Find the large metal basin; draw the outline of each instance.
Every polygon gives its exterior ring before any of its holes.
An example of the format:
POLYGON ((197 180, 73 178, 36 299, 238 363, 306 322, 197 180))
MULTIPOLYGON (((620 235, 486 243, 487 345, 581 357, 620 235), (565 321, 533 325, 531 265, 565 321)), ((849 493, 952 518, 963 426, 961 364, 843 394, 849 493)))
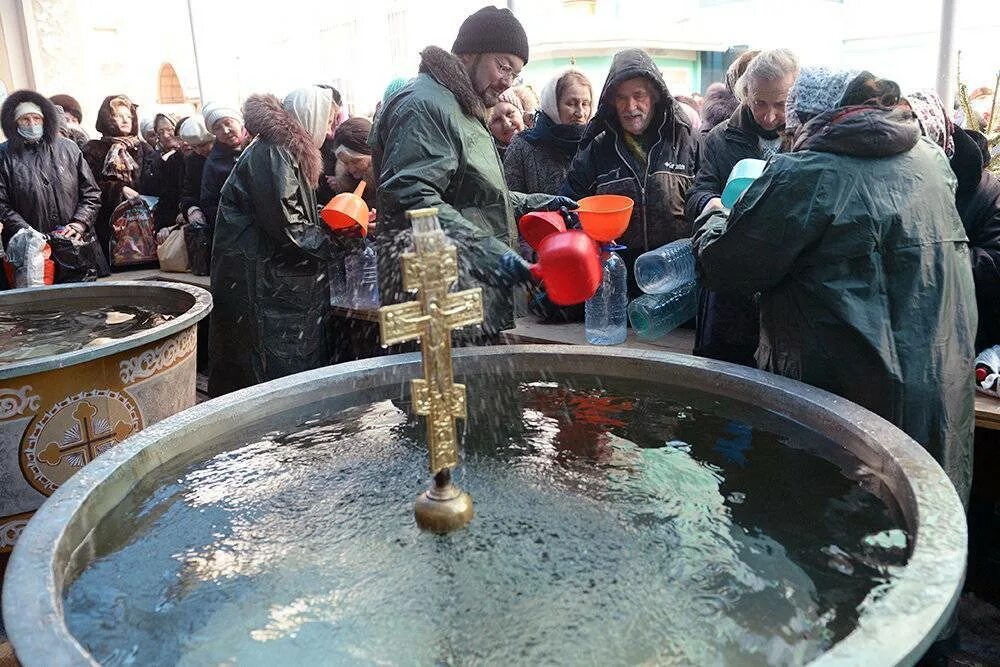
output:
MULTIPOLYGON (((961 503, 943 471, 920 446, 886 421, 847 401, 823 391, 752 369, 670 353, 563 346, 515 346, 458 350, 455 356, 455 373, 465 377, 509 372, 538 374, 594 374, 640 380, 658 379, 666 390, 692 390, 755 407, 768 415, 789 418, 830 439, 830 456, 843 458, 844 449, 876 473, 902 512, 913 540, 908 564, 889 592, 864 611, 855 630, 818 659, 816 664, 912 664, 926 651, 954 609, 964 577, 966 553, 966 524, 961 503)), ((22 536, 8 569, 3 594, 4 621, 19 659, 27 666, 93 664, 92 658, 67 630, 62 609, 63 591, 101 550, 100 521, 145 477, 165 464, 200 460, 204 453, 224 442, 238 443, 297 417, 345 407, 405 393, 406 382, 420 373, 419 355, 401 355, 344 364, 278 380, 203 403, 139 433, 74 476, 46 502, 22 536)))
POLYGON ((37 309, 79 309, 116 304, 159 308, 183 313, 165 324, 102 344, 90 345, 75 351, 0 365, 0 553, 9 552, 34 511, 66 480, 94 457, 146 427, 195 404, 197 323, 211 311, 211 296, 206 290, 177 283, 113 281, 13 290, 0 293, 0 311, 21 312, 37 309))

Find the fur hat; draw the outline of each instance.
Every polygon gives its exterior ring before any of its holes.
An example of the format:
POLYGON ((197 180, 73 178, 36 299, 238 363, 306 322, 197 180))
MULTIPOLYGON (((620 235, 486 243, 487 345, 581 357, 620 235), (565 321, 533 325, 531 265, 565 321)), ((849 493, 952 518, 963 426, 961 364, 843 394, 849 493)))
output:
POLYGON ((64 111, 74 116, 79 124, 82 120, 82 109, 80 103, 73 97, 67 94, 58 94, 49 98, 52 103, 62 107, 64 111))
POLYGON ((486 6, 466 18, 462 24, 452 48, 452 53, 459 54, 501 53, 519 56, 527 65, 529 54, 529 46, 527 37, 522 25, 509 9, 499 9, 493 6, 486 6))

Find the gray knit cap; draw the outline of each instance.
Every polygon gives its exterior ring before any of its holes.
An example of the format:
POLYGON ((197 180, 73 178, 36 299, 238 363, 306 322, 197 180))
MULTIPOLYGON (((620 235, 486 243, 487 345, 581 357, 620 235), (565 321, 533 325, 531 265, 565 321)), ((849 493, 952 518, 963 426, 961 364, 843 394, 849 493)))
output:
POLYGON ((822 66, 818 67, 803 67, 800 71, 798 77, 788 93, 786 105, 786 130, 793 133, 806 121, 812 117, 836 107, 851 81, 860 74, 862 70, 842 70, 822 66))

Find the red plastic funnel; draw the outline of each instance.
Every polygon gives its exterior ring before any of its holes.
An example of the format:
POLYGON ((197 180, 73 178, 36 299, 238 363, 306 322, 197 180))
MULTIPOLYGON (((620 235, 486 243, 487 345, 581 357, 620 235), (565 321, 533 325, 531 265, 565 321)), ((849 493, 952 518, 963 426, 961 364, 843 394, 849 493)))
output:
POLYGON ((331 229, 337 232, 344 232, 358 226, 362 236, 366 236, 368 224, 369 210, 361 196, 366 186, 366 182, 361 180, 353 193, 342 193, 335 196, 330 201, 321 211, 321 217, 331 229))
POLYGON ((541 241, 548 237, 549 235, 566 231, 565 221, 559 212, 531 212, 522 216, 519 221, 519 232, 532 249, 537 251, 541 241))
POLYGON ((556 305, 567 306, 581 303, 592 297, 596 292, 601 282, 602 272, 598 248, 588 235, 579 231, 571 230, 561 233, 550 234, 541 241, 537 250, 539 262, 531 267, 532 274, 542 281, 549 298, 556 305))

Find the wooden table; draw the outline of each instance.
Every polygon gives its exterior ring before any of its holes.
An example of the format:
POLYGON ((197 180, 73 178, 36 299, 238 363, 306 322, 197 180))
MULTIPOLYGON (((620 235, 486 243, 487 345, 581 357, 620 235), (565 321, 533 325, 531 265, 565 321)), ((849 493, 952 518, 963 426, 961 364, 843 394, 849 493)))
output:
POLYGON ((975 402, 976 427, 981 428, 995 430, 1000 430, 1000 399, 988 396, 977 392, 975 402))

